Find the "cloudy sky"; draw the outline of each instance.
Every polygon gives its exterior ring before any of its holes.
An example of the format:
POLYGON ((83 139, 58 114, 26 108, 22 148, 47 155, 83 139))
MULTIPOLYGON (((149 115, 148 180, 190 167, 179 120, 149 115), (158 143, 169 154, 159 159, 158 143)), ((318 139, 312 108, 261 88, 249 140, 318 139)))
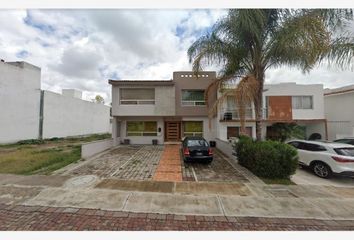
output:
MULTIPOLYGON (((83 91, 85 99, 90 100, 97 94, 102 95, 110 103, 110 87, 106 79, 171 79, 173 71, 191 70, 186 51, 192 42, 209 30, 215 21, 227 12, 223 10, 81 10, 32 10, 28 11, 0 10, 0 58, 6 61, 26 61, 42 68, 42 89, 60 92, 62 88, 75 88, 83 91)), ((268 83, 282 82, 313 83, 323 83, 325 87, 338 87, 354 83, 354 73, 334 68, 328 69, 326 65, 315 69, 309 74, 304 74, 298 70, 284 67, 268 71, 266 77, 268 83)), ((212 68, 205 70, 216 70, 212 68)))

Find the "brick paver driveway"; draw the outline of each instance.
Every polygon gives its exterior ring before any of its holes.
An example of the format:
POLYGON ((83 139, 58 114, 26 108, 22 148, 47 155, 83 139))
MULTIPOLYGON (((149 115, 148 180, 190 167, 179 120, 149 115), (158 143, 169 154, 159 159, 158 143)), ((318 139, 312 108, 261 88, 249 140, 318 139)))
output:
POLYGON ((227 159, 229 158, 223 154, 218 150, 214 148, 214 157, 213 161, 209 164, 194 162, 183 163, 182 169, 183 177, 183 181, 201 181, 224 182, 246 182, 250 181, 246 178, 245 174, 247 170, 243 169, 242 167, 235 164, 233 165, 230 164, 231 159, 227 159))
POLYGON ((93 159, 88 160, 77 165, 72 165, 67 168, 68 169, 60 174, 65 175, 75 176, 80 175, 96 175, 102 178, 116 178, 121 179, 144 180, 148 180, 152 179, 162 154, 164 147, 162 146, 156 146, 148 145, 144 146, 132 145, 126 146, 122 145, 108 152, 93 159))
POLYGON ((214 153, 214 159, 211 164, 195 163, 183 163, 180 154, 180 145, 174 145, 157 146, 149 145, 141 146, 137 145, 122 145, 98 157, 76 164, 69 165, 66 170, 61 172, 61 175, 77 176, 82 175, 95 175, 101 178, 113 178, 129 180, 146 180, 169 181, 173 181, 218 182, 249 182, 248 171, 236 164, 230 164, 232 160, 227 157, 215 148, 214 153))
POLYGON ((354 221, 343 221, 323 220, 301 219, 277 218, 243 217, 203 216, 184 215, 135 213, 116 211, 108 211, 92 209, 75 208, 42 207, 20 206, 15 206, 0 204, 0 230, 66 230, 132 230, 226 230, 288 230, 354 230, 354 221))

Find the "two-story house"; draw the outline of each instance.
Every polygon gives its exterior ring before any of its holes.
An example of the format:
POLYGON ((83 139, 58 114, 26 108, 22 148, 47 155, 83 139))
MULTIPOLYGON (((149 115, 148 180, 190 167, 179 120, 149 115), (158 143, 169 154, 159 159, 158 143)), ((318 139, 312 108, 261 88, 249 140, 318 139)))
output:
MULTIPOLYGON (((217 140, 226 141, 230 138, 240 136, 240 117, 238 113, 237 103, 232 95, 227 97, 223 104, 218 107, 217 113, 212 119, 208 119, 208 111, 204 93, 211 82, 215 80, 216 72, 202 72, 197 78, 192 71, 187 72, 173 72, 173 80, 108 80, 112 87, 112 110, 113 122, 112 135, 115 145, 127 140, 132 144, 150 144, 155 140, 158 144, 179 141, 185 136, 202 136, 208 140, 217 140)), ((323 85, 319 84, 300 85, 295 83, 265 84, 263 98, 264 102, 262 123, 263 127, 262 135, 264 139, 272 133, 272 124, 278 122, 295 123, 305 127, 307 137, 314 133, 319 133, 323 139, 327 139, 327 126, 324 114, 323 85)), ((246 110, 246 131, 248 135, 255 138, 255 117, 254 108, 251 104, 246 110)), ((209 106, 213 105, 217 98, 221 96, 222 89, 212 89, 209 93, 208 100, 209 106)))
POLYGON ((325 89, 324 97, 325 113, 326 118, 328 121, 328 131, 329 139, 332 140, 339 138, 348 137, 354 137, 354 113, 353 109, 354 99, 354 85, 349 85, 343 87, 332 89, 325 89))
MULTIPOLYGON (((264 87, 263 102, 262 133, 263 139, 272 134, 272 124, 277 122, 290 123, 295 123, 305 128, 307 138, 314 133, 320 133, 323 139, 327 139, 327 129, 326 120, 324 116, 323 84, 313 84, 303 85, 289 82, 291 83, 267 84, 264 87)), ((219 117, 219 124, 216 124, 217 132, 216 138, 226 141, 231 137, 235 137, 239 136, 240 130, 240 117, 237 109, 237 104, 233 96, 228 96, 222 107, 219 110, 218 119, 219 117)), ((246 122, 246 133, 250 136, 255 138, 255 117, 254 106, 250 105, 246 110, 245 114, 246 122)), ((218 95, 222 95, 219 90, 218 95)))
MULTIPOLYGON (((172 142, 179 141, 185 136, 203 136, 208 140, 212 140, 215 134, 209 126, 207 105, 204 96, 204 92, 209 85, 216 77, 216 72, 202 72, 196 77, 193 72, 188 71, 186 72, 173 72, 173 80, 108 80, 112 87, 112 114, 113 118, 112 133, 112 137, 115 145, 128 139, 131 144, 150 144, 155 140, 159 144, 166 142, 172 142)), ((216 90, 210 92, 208 99, 209 105, 216 101, 216 90)))

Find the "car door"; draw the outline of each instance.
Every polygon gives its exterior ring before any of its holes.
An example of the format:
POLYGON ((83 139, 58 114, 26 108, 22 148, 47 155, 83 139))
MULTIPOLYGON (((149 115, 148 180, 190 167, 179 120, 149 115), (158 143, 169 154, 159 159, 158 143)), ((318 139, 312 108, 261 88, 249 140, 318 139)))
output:
POLYGON ((310 165, 312 161, 317 160, 321 160, 325 159, 324 154, 325 153, 327 152, 327 149, 323 146, 313 143, 304 143, 303 156, 304 160, 306 165, 310 165))
POLYGON ((305 146, 304 148, 304 143, 300 141, 291 141, 293 142, 289 142, 288 144, 296 148, 298 153, 299 161, 300 163, 305 164, 306 164, 306 152, 304 150, 305 146))

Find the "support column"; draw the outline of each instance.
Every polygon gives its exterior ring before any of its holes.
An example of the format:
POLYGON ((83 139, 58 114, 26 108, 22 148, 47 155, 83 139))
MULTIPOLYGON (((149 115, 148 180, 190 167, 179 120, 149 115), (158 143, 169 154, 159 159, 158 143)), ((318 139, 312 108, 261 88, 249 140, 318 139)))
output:
POLYGON ((117 121, 116 117, 113 117, 112 122, 112 132, 113 146, 117 146, 118 145, 117 132, 117 121))

